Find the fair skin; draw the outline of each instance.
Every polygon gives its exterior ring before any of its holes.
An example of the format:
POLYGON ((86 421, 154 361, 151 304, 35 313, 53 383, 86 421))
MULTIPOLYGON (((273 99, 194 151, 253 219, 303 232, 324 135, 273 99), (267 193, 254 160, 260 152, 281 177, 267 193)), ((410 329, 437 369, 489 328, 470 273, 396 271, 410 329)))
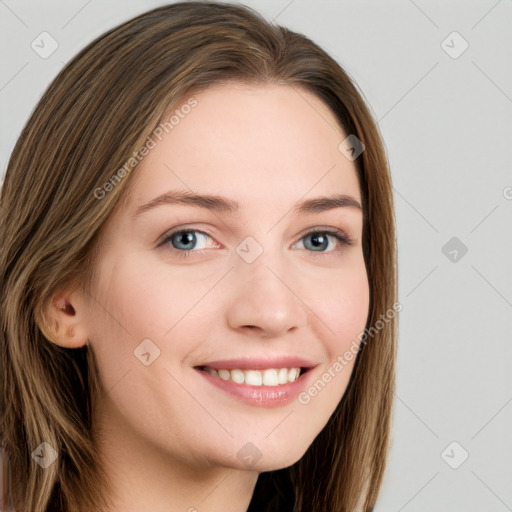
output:
POLYGON ((52 341, 73 348, 88 343, 96 355, 103 390, 95 414, 100 459, 114 487, 112 511, 193 512, 241 512, 247 510, 259 473, 287 467, 299 460, 325 425, 346 390, 354 359, 306 405, 295 399, 282 406, 268 407, 245 403, 213 385, 195 368, 208 362, 238 358, 300 356, 314 364, 305 376, 309 387, 325 373, 365 328, 369 304, 369 290, 362 250, 362 210, 351 205, 319 212, 295 214, 292 209, 298 201, 341 193, 362 203, 355 167, 337 148, 345 136, 328 107, 312 93, 281 85, 250 86, 232 83, 214 86, 194 96, 199 104, 147 154, 137 170, 132 194, 107 222, 91 290, 75 289, 55 296, 54 307, 49 313, 61 328, 52 341), (137 215, 136 210, 163 193, 177 189, 200 194, 217 194, 240 203, 236 213, 182 204, 159 205, 137 215), (160 355, 146 367, 133 352, 147 338, 160 350, 160 355), (264 251, 249 264, 235 249, 250 235, 264 251), (346 246, 324 230, 315 249, 313 228, 342 229, 354 242, 346 246), (262 456, 250 465, 236 455, 248 442, 257 447, 262 456), (172 228, 184 226, 197 236, 187 247, 185 236, 164 239, 172 228))

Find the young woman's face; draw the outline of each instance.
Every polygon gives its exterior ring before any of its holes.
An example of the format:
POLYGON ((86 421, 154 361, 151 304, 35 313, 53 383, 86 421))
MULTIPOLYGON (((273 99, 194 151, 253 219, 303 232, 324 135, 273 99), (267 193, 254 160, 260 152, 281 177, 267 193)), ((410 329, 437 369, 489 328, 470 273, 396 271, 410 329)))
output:
POLYGON ((343 355, 352 351, 366 322, 369 304, 369 289, 362 249, 362 223, 361 197, 354 163, 337 148, 346 137, 322 100, 302 89, 273 85, 253 87, 224 83, 194 96, 197 105, 183 110, 157 137, 136 172, 134 187, 126 203, 106 223, 93 285, 84 300, 90 345, 96 355, 103 392, 99 404, 99 417, 105 428, 189 467, 223 466, 260 472, 286 467, 297 461, 324 427, 343 395, 355 361, 343 355), (222 196, 221 200, 177 199, 179 194, 222 196), (348 196, 341 202, 309 204, 313 198, 331 198, 348 196), (297 381, 294 368, 303 369, 297 381))

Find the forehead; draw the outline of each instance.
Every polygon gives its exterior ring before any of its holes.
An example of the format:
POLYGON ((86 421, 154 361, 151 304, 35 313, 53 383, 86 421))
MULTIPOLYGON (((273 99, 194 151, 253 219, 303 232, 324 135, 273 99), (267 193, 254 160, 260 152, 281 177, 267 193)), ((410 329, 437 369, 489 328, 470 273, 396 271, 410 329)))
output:
MULTIPOLYGON (((268 84, 256 86, 236 83, 213 86, 193 96, 195 107, 180 109, 179 104, 170 114, 167 120, 172 119, 158 139, 153 135, 155 145, 139 164, 131 194, 132 209, 164 192, 177 189, 203 193, 217 193, 234 198, 242 205, 256 204, 274 209, 309 196, 330 193, 348 194, 361 201, 355 165, 339 151, 338 146, 346 136, 330 109, 317 97, 305 89, 283 85, 268 84)), ((185 98, 182 106, 191 98, 185 98)))

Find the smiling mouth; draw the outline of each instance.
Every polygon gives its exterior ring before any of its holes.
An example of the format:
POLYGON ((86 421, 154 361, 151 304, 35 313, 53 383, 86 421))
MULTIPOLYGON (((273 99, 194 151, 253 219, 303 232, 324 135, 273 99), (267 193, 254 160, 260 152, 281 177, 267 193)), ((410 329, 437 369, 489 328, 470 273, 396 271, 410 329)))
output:
POLYGON ((294 382, 300 378, 305 373, 310 369, 308 368, 295 367, 289 368, 272 368, 263 370, 255 369, 214 369, 207 366, 200 366, 195 369, 206 372, 213 376, 226 381, 231 381, 238 384, 244 384, 250 386, 277 386, 294 382))

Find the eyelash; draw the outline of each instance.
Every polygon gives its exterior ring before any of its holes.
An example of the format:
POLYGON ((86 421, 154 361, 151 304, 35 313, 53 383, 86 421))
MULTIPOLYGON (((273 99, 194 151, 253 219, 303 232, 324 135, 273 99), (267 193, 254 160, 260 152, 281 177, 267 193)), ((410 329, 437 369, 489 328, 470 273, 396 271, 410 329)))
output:
MULTIPOLYGON (((327 234, 335 238, 343 245, 349 246, 353 244, 353 239, 347 235, 344 231, 332 228, 324 228, 320 229, 316 228, 304 234, 299 240, 299 241, 313 234, 327 234)), ((191 228, 180 228, 168 233, 159 245, 160 246, 166 245, 175 235, 191 232, 199 233, 213 239, 211 235, 203 231, 191 228)), ((185 258, 189 258, 192 253, 202 255, 209 249, 191 250, 179 250, 169 245, 170 249, 179 257, 185 258)), ((328 255, 337 252, 336 250, 330 251, 323 251, 319 252, 308 250, 315 256, 319 256, 328 255)))

